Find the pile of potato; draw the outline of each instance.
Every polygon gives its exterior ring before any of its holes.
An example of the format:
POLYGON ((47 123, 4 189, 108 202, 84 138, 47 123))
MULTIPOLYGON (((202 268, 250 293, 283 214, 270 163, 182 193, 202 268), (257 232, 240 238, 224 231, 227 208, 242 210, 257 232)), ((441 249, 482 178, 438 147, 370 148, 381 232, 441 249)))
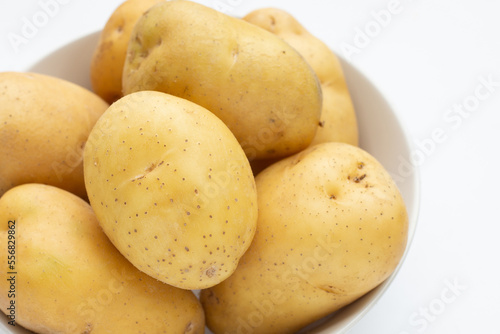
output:
MULTIPOLYGON (((7 250, 8 221, 16 221, 17 283, 16 287, 17 323, 37 333, 203 333, 206 326, 215 333, 292 333, 358 299, 386 279, 398 265, 406 246, 408 221, 405 205, 395 183, 381 164, 359 147, 356 117, 338 59, 332 51, 285 11, 269 8, 257 10, 237 19, 191 1, 127 0, 115 11, 103 29, 90 69, 93 92, 57 78, 31 73, 0 73, 0 246, 7 250)), ((10 303, 6 279, 0 280, 0 307, 5 314, 10 303)), ((0 256, 0 271, 8 272, 7 256, 0 256)))

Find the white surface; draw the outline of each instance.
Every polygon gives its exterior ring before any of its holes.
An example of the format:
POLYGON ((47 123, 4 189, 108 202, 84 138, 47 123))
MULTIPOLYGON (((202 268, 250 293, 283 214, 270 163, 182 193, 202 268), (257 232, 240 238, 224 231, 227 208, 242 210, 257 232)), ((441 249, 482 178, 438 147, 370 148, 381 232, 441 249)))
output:
MULTIPOLYGON (((421 182, 421 210, 417 232, 407 259, 390 288, 373 309, 351 330, 351 334, 372 333, 493 333, 498 331, 497 319, 500 314, 500 274, 498 267, 500 220, 493 214, 499 199, 500 179, 495 172, 500 160, 496 144, 500 142, 500 40, 498 36, 500 29, 500 2, 495 0, 400 0, 316 1, 207 0, 202 3, 214 6, 223 2, 232 15, 243 15, 252 9, 267 6, 281 7, 292 13, 310 30, 347 59, 373 81, 396 110, 416 144, 414 154, 420 166, 421 182), (388 7, 394 13, 381 24, 374 18, 388 7), (371 36, 363 39, 358 31, 370 29, 371 36), (475 102, 468 107, 459 114, 457 106, 475 102), (349 45, 358 52, 350 55, 344 52, 349 45), (493 83, 487 87, 482 83, 486 79, 493 83)), ((120 1, 23 0, 0 2, 0 71, 27 69, 39 59, 78 37, 99 30, 120 1), (8 38, 13 34, 22 35, 22 25, 42 11, 42 3, 58 3, 58 8, 52 6, 53 16, 27 38, 16 53, 8 38)))

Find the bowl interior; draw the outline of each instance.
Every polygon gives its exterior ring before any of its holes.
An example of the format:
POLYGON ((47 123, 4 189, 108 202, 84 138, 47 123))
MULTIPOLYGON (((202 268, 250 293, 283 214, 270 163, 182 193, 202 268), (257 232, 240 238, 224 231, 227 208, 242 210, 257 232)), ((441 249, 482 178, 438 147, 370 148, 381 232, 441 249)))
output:
MULTIPOLYGON (((371 292, 344 308, 304 329, 303 333, 344 333, 363 317, 384 293, 393 280, 405 258, 412 241, 417 222, 419 193, 419 182, 418 171, 410 162, 411 146, 402 126, 390 105, 372 83, 352 65, 340 58, 348 85, 351 92, 359 123, 360 146, 378 159, 391 174, 399 187, 406 204, 409 216, 409 237, 407 249, 399 266, 389 278, 371 292)), ((96 32, 79 39, 47 56, 26 71, 40 73, 55 76, 75 83, 90 89, 89 71, 92 54, 97 43, 100 32, 96 32)), ((18 326, 8 326, 6 317, 0 317, 0 332, 5 333, 21 334, 32 333, 18 326)))

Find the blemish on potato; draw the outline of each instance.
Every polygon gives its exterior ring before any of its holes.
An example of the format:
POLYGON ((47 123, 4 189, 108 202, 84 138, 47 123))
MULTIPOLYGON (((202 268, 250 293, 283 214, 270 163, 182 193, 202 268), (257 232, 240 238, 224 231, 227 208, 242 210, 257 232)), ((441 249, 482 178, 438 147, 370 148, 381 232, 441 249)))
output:
POLYGON ((217 270, 215 270, 217 269, 213 266, 209 268, 205 271, 205 275, 210 278, 214 276, 217 270))
POLYGON ((81 333, 84 334, 89 334, 91 333, 93 329, 93 325, 91 323, 87 323, 85 328, 84 332, 81 333))
POLYGON ((353 180, 356 183, 358 183, 362 181, 367 175, 366 174, 362 174, 364 175, 354 177, 353 180))

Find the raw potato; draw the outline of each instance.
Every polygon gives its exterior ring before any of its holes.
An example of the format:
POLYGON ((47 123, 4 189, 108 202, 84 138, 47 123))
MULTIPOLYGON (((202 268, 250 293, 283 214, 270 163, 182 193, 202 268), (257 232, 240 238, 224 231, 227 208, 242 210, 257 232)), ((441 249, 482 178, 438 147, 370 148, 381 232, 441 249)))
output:
POLYGON ((252 244, 234 274, 219 285, 202 291, 201 300, 204 308, 208 327, 215 333, 292 333, 355 300, 379 284, 391 274, 401 259, 407 242, 408 219, 406 209, 399 191, 389 175, 375 159, 364 151, 352 145, 341 143, 324 143, 310 148, 271 166, 259 174, 256 179, 258 194, 259 214, 257 230, 252 244))
POLYGON ((320 85, 314 72, 299 54, 279 37, 240 19, 234 18, 193 2, 178 0, 159 4, 151 8, 137 23, 132 34, 123 73, 123 89, 125 94, 143 90, 157 90, 190 100, 206 108, 218 116, 232 131, 247 154, 248 160, 287 156, 306 148, 314 137, 320 118, 322 98, 320 85))
POLYGON ((160 92, 144 91, 125 96, 113 104, 99 120, 90 135, 84 154, 84 167, 85 179, 90 201, 105 232, 118 249, 140 270, 166 283, 185 289, 199 289, 212 286, 227 278, 235 269, 240 258, 249 246, 255 232, 257 217, 257 205, 255 183, 247 158, 230 130, 211 112, 189 101, 160 92))
POLYGON ((282 10, 274 8, 262 8, 254 11, 246 15, 243 19, 273 33, 282 38, 299 52, 313 68, 320 81, 323 94, 323 106, 319 126, 311 146, 325 142, 342 142, 358 146, 358 129, 355 111, 339 60, 334 52, 324 43, 305 29, 293 16, 282 10))
POLYGON ((81 199, 70 193, 52 186, 37 184, 25 184, 9 190, 0 200, 0 249, 7 250, 7 244, 15 246, 15 263, 7 263, 7 254, 0 257, 2 272, 10 265, 14 266, 15 275, 2 275, 0 282, 0 307, 3 312, 10 315, 11 300, 15 301, 15 323, 37 333, 174 333, 185 334, 204 333, 204 315, 201 306, 193 293, 166 285, 137 270, 114 247, 102 231, 90 206, 81 199), (15 285, 10 297, 11 283, 15 285), (15 238, 8 239, 9 234, 15 238))
POLYGON ((92 58, 90 71, 92 88, 96 94, 100 96, 109 103, 111 103, 122 97, 122 74, 126 56, 128 44, 133 27, 145 11, 154 5, 165 0, 127 0, 120 5, 112 14, 101 32, 100 37, 92 58))
POLYGON ((82 158, 84 145, 91 130, 97 120, 109 105, 92 92, 70 82, 54 77, 33 73, 3 72, 0 76, 0 161, 0 196, 14 186, 32 182, 50 184, 69 191, 81 197, 86 198, 83 174, 82 158))

